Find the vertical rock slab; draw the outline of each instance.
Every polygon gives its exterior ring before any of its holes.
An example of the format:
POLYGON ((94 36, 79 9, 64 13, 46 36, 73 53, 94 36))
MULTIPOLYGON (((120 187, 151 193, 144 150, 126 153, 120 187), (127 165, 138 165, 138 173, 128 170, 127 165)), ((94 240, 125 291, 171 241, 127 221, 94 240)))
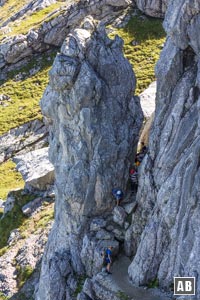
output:
POLYGON ((148 15, 154 17, 163 18, 165 14, 169 0, 135 0, 136 2, 137 7, 143 12, 148 15))
MULTIPOLYGON (((127 243, 132 243, 132 254, 137 253, 129 269, 129 275, 135 284, 144 284, 158 278, 160 285, 169 288, 173 282, 173 276, 195 276, 197 280, 197 296, 200 292, 200 260, 199 256, 200 238, 200 204, 199 200, 200 170, 199 156, 200 150, 200 61, 199 57, 200 49, 200 37, 199 33, 200 19, 200 1, 175 0, 170 3, 164 22, 168 37, 157 66, 157 93, 155 117, 150 137, 149 152, 142 164, 138 195, 138 208, 133 217, 132 231, 127 233, 127 243)), ((183 297, 179 299, 187 299, 187 296, 183 297)))
POLYGON ((36 295, 37 300, 69 299, 73 281, 71 277, 75 273, 79 275, 85 273, 85 267, 80 255, 83 244, 83 237, 89 230, 92 219, 101 214, 110 216, 115 204, 110 196, 112 187, 119 186, 125 190, 128 177, 128 171, 138 139, 138 135, 142 120, 142 113, 137 97, 133 97, 135 86, 135 78, 130 64, 124 57, 122 51, 123 41, 117 36, 113 41, 107 37, 103 28, 95 23, 90 17, 84 21, 82 28, 76 29, 67 36, 54 62, 50 75, 50 81, 41 101, 42 110, 50 125, 50 159, 55 168, 56 186, 56 198, 55 223, 50 235, 46 251, 43 260, 39 286, 36 295))

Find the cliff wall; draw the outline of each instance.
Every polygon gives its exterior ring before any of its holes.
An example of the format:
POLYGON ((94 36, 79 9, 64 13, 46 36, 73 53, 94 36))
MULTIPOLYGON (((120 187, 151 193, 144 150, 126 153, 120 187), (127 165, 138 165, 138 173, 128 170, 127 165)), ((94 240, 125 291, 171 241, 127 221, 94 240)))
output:
POLYGON ((134 284, 144 284, 158 278, 160 285, 169 288, 173 283, 173 276, 195 276, 197 280, 197 296, 200 292, 200 269, 199 248, 200 244, 199 223, 200 208, 199 195, 200 173, 199 155, 200 147, 200 127, 199 120, 200 94, 199 90, 200 86, 199 66, 200 40, 199 32, 200 20, 200 1, 175 0, 170 2, 164 24, 168 37, 156 69, 157 81, 157 92, 155 118, 151 132, 149 143, 149 152, 141 166, 139 188, 137 199, 139 204, 136 212, 133 216, 132 232, 129 228, 129 237, 132 233, 132 255, 136 254, 129 270, 129 274, 134 284))

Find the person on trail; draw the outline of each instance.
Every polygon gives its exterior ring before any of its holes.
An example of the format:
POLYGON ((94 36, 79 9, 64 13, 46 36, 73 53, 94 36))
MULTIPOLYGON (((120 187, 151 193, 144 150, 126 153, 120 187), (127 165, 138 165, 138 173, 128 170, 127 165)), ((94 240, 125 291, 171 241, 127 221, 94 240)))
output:
POLYGON ((140 164, 141 163, 137 157, 136 156, 134 166, 136 170, 139 166, 140 164))
POLYGON ((144 143, 143 141, 141 144, 142 146, 142 150, 141 148, 140 153, 143 153, 145 156, 146 152, 147 154, 148 148, 144 143))
POLYGON ((130 175, 131 188, 132 192, 133 192, 137 191, 138 183, 138 174, 137 172, 133 167, 130 171, 129 175, 130 175))
POLYGON ((116 205, 119 206, 121 201, 123 197, 123 193, 121 189, 115 188, 113 190, 112 188, 112 193, 116 201, 116 205))
POLYGON ((112 261, 112 251, 113 247, 111 246, 110 246, 106 249, 105 254, 106 270, 106 271, 108 274, 112 274, 110 271, 110 269, 112 261))

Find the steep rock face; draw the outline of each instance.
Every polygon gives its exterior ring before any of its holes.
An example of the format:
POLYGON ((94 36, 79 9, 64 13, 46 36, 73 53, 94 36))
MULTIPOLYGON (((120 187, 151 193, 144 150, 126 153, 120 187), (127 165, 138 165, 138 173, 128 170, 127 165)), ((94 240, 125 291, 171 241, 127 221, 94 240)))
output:
POLYGON ((157 98, 155 118, 150 138, 149 151, 141 166, 139 188, 137 197, 139 205, 137 210, 133 217, 132 232, 128 231, 127 238, 132 234, 132 254, 137 253, 129 269, 129 274, 135 284, 143 284, 158 277, 161 286, 169 287, 173 282, 173 276, 195 276, 197 280, 197 296, 200 292, 200 261, 199 257, 200 237, 199 224, 200 206, 199 197, 200 171, 199 167, 200 135, 199 113, 200 101, 200 72, 199 68, 200 38, 199 34, 200 18, 200 1, 175 0, 171 2, 166 14, 165 27, 168 34, 167 41, 157 66, 157 98))
POLYGON ((169 0, 136 0, 136 3, 139 9, 146 14, 150 16, 155 17, 163 18, 165 14, 169 0))
MULTIPOLYGON (((88 18, 84 23, 83 28, 74 30, 65 40, 61 48, 61 52, 56 58, 50 73, 50 82, 41 101, 42 111, 50 121, 50 158, 55 167, 56 185, 56 204, 55 223, 50 235, 46 252, 43 259, 40 281, 36 296, 36 300, 73 299, 72 293, 75 280, 74 272, 79 275, 85 273, 91 276, 100 270, 94 267, 100 256, 100 250, 112 243, 117 251, 119 243, 104 230, 102 232, 102 237, 107 240, 102 241, 102 248, 98 246, 101 242, 94 227, 94 218, 100 214, 111 217, 111 212, 115 204, 111 198, 111 187, 119 186, 125 190, 128 177, 128 169, 131 162, 131 158, 137 143, 139 130, 142 120, 142 113, 137 97, 131 97, 135 87, 135 78, 131 66, 122 54, 122 40, 117 36, 113 42, 107 37, 102 27, 96 28, 95 22, 88 18)), ((106 221, 100 222, 102 227, 106 226, 106 221)))

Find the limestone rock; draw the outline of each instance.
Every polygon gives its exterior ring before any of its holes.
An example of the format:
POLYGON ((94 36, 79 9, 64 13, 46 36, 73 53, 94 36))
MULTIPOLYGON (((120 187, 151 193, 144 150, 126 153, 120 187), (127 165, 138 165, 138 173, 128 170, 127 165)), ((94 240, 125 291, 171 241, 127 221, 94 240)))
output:
POLYGON ((48 140, 48 130, 44 123, 39 120, 35 120, 24 124, 23 125, 16 128, 12 129, 7 133, 1 136, 0 137, 0 163, 12 157, 17 154, 24 154, 29 151, 38 149, 43 147, 47 144, 48 140))
POLYGON ((122 227, 123 226, 127 215, 123 207, 117 206, 116 206, 113 211, 113 221, 118 224, 122 227))
MULTIPOLYGON (((57 266, 51 268, 50 261, 60 255, 57 264, 62 260, 63 254, 66 250, 69 254, 73 271, 79 274, 94 274, 99 271, 95 264, 98 260, 94 256, 96 246, 95 231, 88 237, 88 230, 93 222, 99 215, 103 215, 105 219, 111 216, 114 203, 111 197, 111 189, 117 185, 125 189, 128 178, 128 168, 131 163, 131 156, 137 144, 138 134, 142 121, 142 114, 138 99, 132 96, 135 88, 135 78, 130 64, 123 56, 121 39, 117 37, 112 41, 106 36, 104 28, 88 17, 81 28, 76 29, 69 34, 62 46, 61 51, 57 56, 50 72, 50 80, 41 102, 42 111, 49 120, 50 128, 50 158, 55 167, 56 181, 56 206, 55 223, 50 235, 46 251, 43 260, 39 286, 36 292, 36 299, 62 299, 66 293, 70 294, 70 287, 66 284, 68 276, 60 273, 57 266), (93 260, 93 264, 89 264, 88 260, 93 260)), ((107 240, 98 240, 100 244, 111 242, 107 240)), ((119 244, 116 240, 112 242, 119 244)))
POLYGON ((141 131, 141 133, 139 141, 139 149, 141 149, 143 144, 148 145, 149 143, 149 137, 151 128, 153 123, 154 117, 155 114, 153 112, 149 119, 148 118, 144 125, 141 131))
POLYGON ((95 237, 93 237, 88 234, 85 235, 83 239, 82 248, 80 253, 81 259, 85 267, 86 273, 87 275, 91 277, 91 276, 95 275, 102 270, 104 259, 103 255, 105 251, 105 249, 112 245, 113 249, 112 252, 114 257, 115 256, 117 255, 119 251, 119 242, 115 240, 113 235, 106 236, 110 238, 105 238, 105 233, 101 241, 98 237, 98 232, 95 237))
MULTIPOLYGON (((168 35, 167 41, 162 53, 156 69, 157 85, 157 93, 155 118, 151 132, 149 147, 149 152, 141 165, 138 195, 137 193, 138 207, 133 218, 132 232, 133 234, 132 243, 135 247, 136 254, 129 270, 129 274, 135 284, 144 284, 157 277, 161 286, 168 288, 172 284, 174 276, 195 276, 197 285, 196 294, 200 294, 200 271, 199 248, 200 239, 199 228, 200 223, 199 188, 200 184, 199 167, 200 137, 199 109, 200 105, 200 62, 199 58, 200 42, 199 28, 200 24, 200 2, 196 0, 192 1, 175 0, 170 2, 166 16, 165 25, 168 35)), ((187 296, 183 296, 179 299, 187 299, 187 296)), ((198 299, 197 295, 194 299, 198 299)))
POLYGON ((106 220, 105 220, 101 218, 97 218, 93 219, 90 225, 90 231, 98 231, 105 227, 106 225, 106 220))
POLYGON ((43 198, 37 197, 39 198, 36 198, 28 203, 22 207, 22 211, 24 215, 29 216, 38 208, 40 207, 43 201, 43 198))
POLYGON ((8 246, 10 246, 17 242, 21 237, 20 231, 17 229, 15 229, 11 231, 10 234, 9 238, 7 242, 8 246))
POLYGON ((17 156, 13 159, 17 164, 16 168, 22 175, 25 181, 27 190, 32 188, 40 190, 45 190, 51 187, 54 183, 54 168, 52 164, 50 162, 48 156, 48 147, 44 148, 29 152, 25 155, 17 156))
POLYGON ((128 203, 123 206, 125 211, 128 215, 131 214, 137 204, 137 203, 135 200, 134 202, 128 203))
MULTIPOLYGON (((7 37, 2 40, 0 44, 0 67, 3 71, 1 75, 2 79, 6 77, 6 72, 10 69, 10 64, 15 64, 20 61, 24 60, 26 63, 26 58, 31 56, 35 53, 40 53, 46 51, 53 46, 61 46, 66 36, 69 32, 69 28, 74 28, 80 24, 86 16, 91 15, 95 18, 106 24, 116 19, 116 17, 121 15, 123 10, 133 5, 131 0, 106 0, 102 1, 96 0, 88 0, 86 5, 85 0, 81 0, 69 2, 59 10, 56 9, 52 11, 50 20, 42 23, 39 29, 31 29, 27 34, 23 35, 22 34, 14 37, 7 37)), ((14 20, 19 18, 26 14, 30 13, 49 5, 56 0, 45 1, 45 0, 39 1, 31 1, 20 11, 10 19, 3 23, 4 28, 12 19, 14 20)))
POLYGON ((88 295, 90 299, 95 300, 106 300, 104 299, 113 300, 118 300, 122 299, 119 292, 120 291, 118 285, 116 285, 112 278, 107 276, 107 274, 102 272, 102 273, 97 274, 96 276, 91 279, 86 280, 83 288, 83 292, 87 295, 88 295))
POLYGON ((153 17, 163 18, 165 14, 169 0, 135 0, 136 2, 137 7, 146 14, 153 17))
POLYGON ((4 216, 7 212, 11 211, 15 204, 15 198, 13 194, 12 193, 11 191, 10 194, 9 192, 6 200, 4 203, 4 216))
POLYGON ((152 83, 151 83, 148 88, 143 91, 139 96, 140 97, 140 101, 143 112, 145 118, 148 119, 151 117, 152 113, 154 113, 155 109, 156 90, 156 81, 152 83))
POLYGON ((0 199, 0 208, 4 208, 5 202, 4 200, 0 199))

